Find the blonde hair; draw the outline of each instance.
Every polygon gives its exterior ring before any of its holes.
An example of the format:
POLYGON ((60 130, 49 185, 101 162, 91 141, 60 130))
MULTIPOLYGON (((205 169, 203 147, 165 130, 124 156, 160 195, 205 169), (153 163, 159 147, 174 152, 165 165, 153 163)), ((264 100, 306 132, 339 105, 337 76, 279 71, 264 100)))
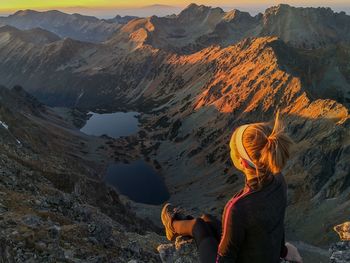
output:
POLYGON ((258 179, 270 173, 275 174, 279 173, 284 167, 290 156, 291 150, 291 146, 295 144, 292 139, 284 132, 284 125, 279 119, 279 111, 278 109, 276 116, 273 126, 272 126, 271 122, 262 122, 250 124, 244 132, 242 139, 244 147, 247 153, 252 160, 256 167, 255 169, 251 167, 247 168, 247 173, 251 173, 258 177, 258 179))

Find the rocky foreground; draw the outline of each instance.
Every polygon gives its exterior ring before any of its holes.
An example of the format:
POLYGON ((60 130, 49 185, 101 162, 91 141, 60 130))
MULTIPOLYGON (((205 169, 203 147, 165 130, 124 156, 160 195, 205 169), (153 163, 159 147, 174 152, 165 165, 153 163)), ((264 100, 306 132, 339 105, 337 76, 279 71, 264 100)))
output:
MULTIPOLYGON (((199 263, 199 258, 198 253, 195 242, 192 238, 184 237, 179 236, 181 237, 177 237, 175 243, 162 244, 157 247, 162 263, 199 263)), ((346 241, 342 241, 332 244, 329 250, 328 256, 330 260, 324 259, 327 261, 320 261, 311 259, 306 256, 302 253, 303 261, 307 263, 318 262, 341 263, 346 263, 350 262, 350 240, 346 241)), ((288 263, 289 262, 283 260, 280 262, 284 262, 288 263)))
POLYGON ((96 174, 99 166, 96 161, 87 160, 82 145, 89 144, 88 138, 84 137, 51 110, 37 101, 19 87, 9 90, 0 86, 0 229, 0 262, 159 262, 159 256, 155 248, 161 242, 166 241, 159 228, 149 221, 139 219, 129 207, 125 206, 114 189, 107 187, 96 174))

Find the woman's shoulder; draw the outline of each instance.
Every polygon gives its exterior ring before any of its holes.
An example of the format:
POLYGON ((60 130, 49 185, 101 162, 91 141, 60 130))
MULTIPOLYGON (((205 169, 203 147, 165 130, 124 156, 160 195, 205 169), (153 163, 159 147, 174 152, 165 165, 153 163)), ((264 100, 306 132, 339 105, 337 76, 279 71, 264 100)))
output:
POLYGON ((286 182, 284 173, 283 173, 280 171, 281 172, 277 173, 274 175, 278 182, 282 183, 282 184, 286 185, 286 182))

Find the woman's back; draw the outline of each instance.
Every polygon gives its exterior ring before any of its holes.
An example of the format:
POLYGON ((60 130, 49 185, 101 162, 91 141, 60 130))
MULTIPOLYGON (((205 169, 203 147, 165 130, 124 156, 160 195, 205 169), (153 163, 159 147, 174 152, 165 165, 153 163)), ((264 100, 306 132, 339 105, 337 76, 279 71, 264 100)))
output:
POLYGON ((284 217, 287 200, 286 194, 287 188, 283 175, 279 173, 271 177, 273 179, 265 185, 261 190, 251 192, 237 199, 233 206, 227 206, 223 214, 223 234, 221 242, 219 246, 219 253, 218 262, 233 262, 246 263, 250 262, 269 263, 276 263, 280 261, 281 250, 284 248, 284 217))

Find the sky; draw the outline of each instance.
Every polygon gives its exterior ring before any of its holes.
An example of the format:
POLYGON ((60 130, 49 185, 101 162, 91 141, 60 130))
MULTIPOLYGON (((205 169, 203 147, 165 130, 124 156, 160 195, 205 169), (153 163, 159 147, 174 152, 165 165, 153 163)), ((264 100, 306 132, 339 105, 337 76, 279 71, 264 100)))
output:
POLYGON ((329 1, 321 0, 290 0, 286 1, 264 0, 201 0, 197 1, 193 0, 61 0, 57 1, 49 0, 0 0, 0 14, 5 15, 13 13, 18 10, 31 9, 43 11, 46 10, 55 9, 70 13, 76 12, 78 13, 94 15, 102 17, 113 16, 118 12, 122 15, 130 14, 131 15, 138 15, 142 14, 142 10, 145 12, 143 7, 157 4, 162 5, 168 5, 172 7, 160 8, 152 11, 148 10, 148 12, 176 12, 193 2, 200 4, 208 5, 214 7, 218 6, 227 9, 231 9, 235 8, 253 13, 264 11, 267 7, 281 3, 287 3, 296 6, 328 6, 337 11, 345 10, 349 15, 350 4, 350 0, 333 0, 329 1), (140 14, 136 14, 138 11, 140 14))

